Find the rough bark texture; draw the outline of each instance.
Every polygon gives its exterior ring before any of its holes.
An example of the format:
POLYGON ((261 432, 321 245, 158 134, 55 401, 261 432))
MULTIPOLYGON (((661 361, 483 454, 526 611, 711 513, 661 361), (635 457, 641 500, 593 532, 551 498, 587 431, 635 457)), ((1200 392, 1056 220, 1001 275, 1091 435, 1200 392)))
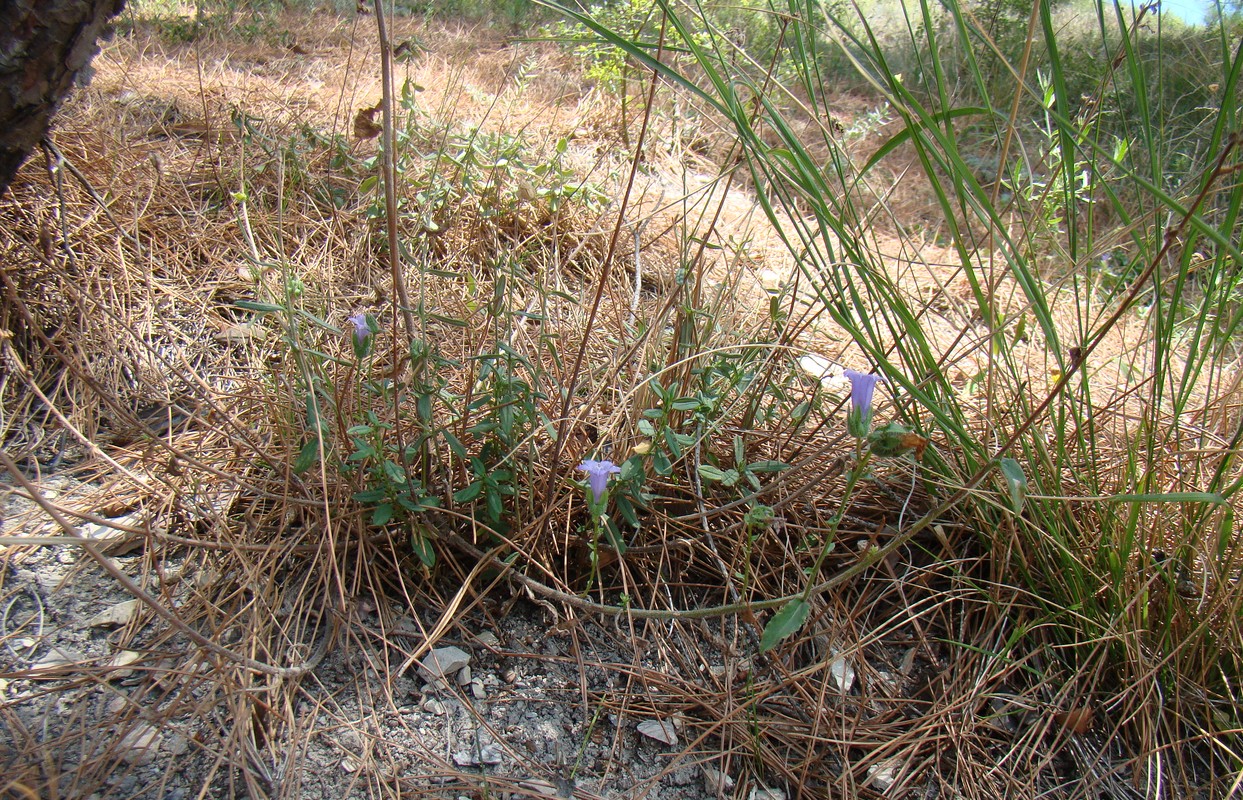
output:
POLYGON ((4 194, 21 164, 46 133, 54 113, 79 76, 88 78, 90 60, 98 50, 97 40, 104 34, 108 21, 121 10, 125 0, 0 0, 0 195, 4 194))

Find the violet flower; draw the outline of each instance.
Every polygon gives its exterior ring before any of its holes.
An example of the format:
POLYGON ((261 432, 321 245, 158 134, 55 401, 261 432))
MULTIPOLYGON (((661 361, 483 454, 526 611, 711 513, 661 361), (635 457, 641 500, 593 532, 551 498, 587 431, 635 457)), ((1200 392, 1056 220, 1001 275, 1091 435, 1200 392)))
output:
POLYGON ((848 417, 848 429, 852 435, 862 438, 867 436, 870 430, 873 398, 876 385, 885 379, 876 373, 862 373, 848 369, 843 371, 843 375, 851 381, 851 407, 848 417))
POLYGON ((369 321, 364 313, 360 312, 349 317, 346 321, 354 326, 354 334, 356 342, 361 343, 369 336, 373 333, 369 321))
POLYGON ((609 460, 598 460, 586 459, 577 467, 586 473, 590 489, 595 503, 599 504, 606 490, 608 480, 610 475, 620 473, 622 469, 609 460))

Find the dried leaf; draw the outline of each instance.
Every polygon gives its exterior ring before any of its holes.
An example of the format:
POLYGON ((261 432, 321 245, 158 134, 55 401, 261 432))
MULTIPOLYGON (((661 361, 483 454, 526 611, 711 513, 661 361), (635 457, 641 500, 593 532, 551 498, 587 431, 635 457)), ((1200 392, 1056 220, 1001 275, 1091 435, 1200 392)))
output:
POLYGON ((375 122, 375 115, 382 109, 382 101, 370 108, 360 109, 356 114, 354 120, 354 136, 359 139, 370 139, 378 137, 383 131, 383 127, 375 122))
POLYGON ((672 721, 648 720, 637 724, 637 731, 647 737, 671 746, 677 746, 678 740, 676 727, 672 721))
POLYGON ((1068 711, 1061 711, 1054 714, 1055 721, 1063 727, 1077 734, 1086 733, 1094 725, 1095 714, 1094 710, 1086 706, 1073 708, 1068 711))
POLYGON ((228 342, 240 342, 266 338, 267 330, 261 323, 253 322, 242 323, 230 324, 213 336, 217 341, 228 342))

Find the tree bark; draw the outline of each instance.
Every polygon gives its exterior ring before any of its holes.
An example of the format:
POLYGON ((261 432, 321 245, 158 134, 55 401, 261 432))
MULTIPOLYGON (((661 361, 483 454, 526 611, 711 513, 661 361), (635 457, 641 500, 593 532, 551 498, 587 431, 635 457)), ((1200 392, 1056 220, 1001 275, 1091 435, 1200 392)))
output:
POLYGON ((0 0, 0 197, 6 192, 17 170, 47 132, 54 114, 77 80, 89 78, 91 58, 98 52, 98 41, 105 32, 107 24, 123 8, 124 0, 0 0))

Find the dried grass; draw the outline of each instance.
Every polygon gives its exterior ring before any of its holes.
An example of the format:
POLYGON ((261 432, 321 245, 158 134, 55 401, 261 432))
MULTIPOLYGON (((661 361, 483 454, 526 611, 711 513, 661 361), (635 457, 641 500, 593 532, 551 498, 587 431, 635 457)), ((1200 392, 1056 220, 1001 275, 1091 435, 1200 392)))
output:
MULTIPOLYGON (((304 54, 225 40, 175 48, 141 30, 106 49, 94 84, 65 109, 54 138, 66 163, 31 161, 2 204, 0 439, 27 471, 69 463, 82 488, 50 503, 72 523, 99 523, 136 510, 145 566, 157 571, 176 553, 192 589, 153 589, 152 600, 219 647, 196 647, 173 625, 153 639, 129 629, 119 645, 141 641, 149 683, 105 716, 108 728, 84 726, 49 741, 0 703, 0 717, 21 751, 5 763, 4 791, 25 796, 88 796, 128 766, 117 742, 155 722, 187 725, 192 748, 215 761, 203 787, 254 797, 300 795, 293 763, 314 735, 336 728, 355 737, 361 795, 415 794, 373 723, 398 703, 383 691, 389 676, 451 632, 492 586, 481 578, 487 527, 453 512, 429 517, 441 562, 430 577, 390 534, 369 529, 342 476, 288 468, 302 443, 291 411, 278 406, 298 376, 274 325, 249 325, 232 304, 282 280, 276 272, 254 275, 247 253, 291 266, 333 325, 359 309, 386 309, 391 287, 378 240, 357 199, 340 209, 314 199, 351 183, 332 167, 333 148, 310 141, 279 170, 275 154, 306 125, 327 136, 348 131, 354 113, 380 97, 372 26, 323 14, 280 19, 304 54), (381 678, 355 687, 371 704, 364 717, 326 704, 300 712, 319 657, 349 647, 381 678), (382 598, 442 611, 442 625, 411 639, 363 625, 357 607, 382 598), (251 244, 232 198, 245 177, 251 244), (238 110, 256 122, 245 138, 229 119, 238 110)), ((626 648, 659 652, 672 669, 578 658, 617 677, 615 691, 583 695, 584 709, 684 721, 683 746, 669 767, 697 763, 786 785, 806 796, 1145 797, 1143 706, 1160 691, 1156 679, 1105 708, 1105 653, 1143 646, 1104 630, 1094 659, 1071 674, 1047 644, 1015 648, 1016 628, 1039 629, 1041 605, 1000 579, 1014 553, 983 553, 974 533, 948 520, 869 573, 818 599, 804 637, 775 655, 751 658, 762 615, 715 622, 622 620, 616 630, 626 648), (829 673, 845 659, 857 674, 854 688, 842 692, 829 673), (695 648, 707 640, 728 656, 721 666, 695 648), (876 772, 892 768, 892 787, 877 789, 876 772)), ((565 355, 589 337, 581 399, 572 406, 560 475, 603 436, 626 448, 634 409, 644 409, 648 365, 668 360, 656 335, 621 346, 632 313, 658 333, 678 318, 679 226, 695 227, 724 203, 715 237, 724 249, 698 272, 720 328, 718 347, 766 336, 765 269, 787 275, 789 260, 754 220, 754 204, 670 180, 657 167, 631 209, 645 271, 636 308, 630 274, 614 273, 590 338, 585 305, 547 299, 548 287, 582 298, 594 291, 617 209, 559 217, 519 216, 497 223, 464 206, 424 253, 434 266, 412 290, 440 314, 472 322, 466 329, 429 322, 419 336, 439 343, 444 358, 467 365, 496 341, 481 307, 499 276, 488 264, 510 249, 531 252, 525 273, 510 272, 511 305, 541 312, 542 324, 514 327, 506 343, 527 358, 547 358, 539 337, 554 331, 565 355)), ((803 588, 798 549, 838 512, 847 444, 821 430, 797 441, 769 441, 759 448, 796 464, 764 496, 784 521, 753 543, 738 505, 690 493, 695 479, 656 487, 658 512, 592 595, 631 594, 636 608, 683 609, 785 595, 803 588)), ((416 36, 429 50, 408 68, 433 116, 548 142, 571 137, 575 166, 609 184, 625 165, 607 101, 576 86, 555 50, 508 45, 477 29, 408 24, 395 38, 416 36)), ((582 511, 573 488, 560 483, 515 504, 508 544, 528 566, 522 579, 578 599, 587 585, 589 545, 574 529, 582 511)), ((907 468, 893 467, 854 502, 824 571, 832 575, 931 505, 907 468)), ((898 269, 904 286, 944 305, 946 349, 958 334, 954 280, 926 251, 898 269)), ((787 346, 826 349, 838 337, 832 325, 803 310, 787 346)), ((427 744, 425 758, 464 787, 481 784, 427 744)), ((81 663, 68 677, 108 690, 109 666, 81 663)), ((1194 730, 1154 737, 1186 744, 1166 758, 1203 759, 1194 730)), ((346 357, 346 338, 322 332, 310 345, 346 357)), ((529 487, 548 486, 552 464, 529 462, 529 487)), ((472 372, 447 375, 452 391, 471 394, 472 372)), ((552 603, 550 612, 573 623, 582 604, 552 603)), ((1209 759, 1186 770, 1229 780, 1209 759)), ((1032 392, 1048 368, 1033 351, 1032 392)), ((1231 426, 1237 401, 1207 427, 1231 426)), ((369 142, 350 141, 351 156, 374 153, 369 142)), ((491 791, 532 792, 490 778, 491 791)), ((1124 361, 1129 332, 1120 329, 1116 355, 1124 361)), ((26 550, 9 546, 3 558, 17 564, 26 550)), ((1237 625, 1237 609, 1222 608, 1218 619, 1237 625)), ((546 456, 552 446, 537 437, 530 452, 546 456)), ((965 376, 974 355, 950 359, 965 376)), ((363 401, 342 387, 342 409, 363 401)), ((555 396, 542 409, 555 421, 560 412, 555 396)), ((445 474, 446 494, 465 474, 445 474)), ((349 366, 332 377, 348 388, 349 366)), ((387 319, 382 348, 398 325, 387 319)))

